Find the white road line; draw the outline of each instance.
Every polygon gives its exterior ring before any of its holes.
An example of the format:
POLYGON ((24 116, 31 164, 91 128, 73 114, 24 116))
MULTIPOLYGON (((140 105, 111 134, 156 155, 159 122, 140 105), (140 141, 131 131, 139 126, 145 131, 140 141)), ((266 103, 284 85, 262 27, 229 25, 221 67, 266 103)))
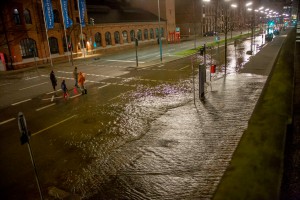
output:
POLYGON ((68 98, 72 99, 76 97, 83 95, 81 93, 70 97, 68 98))
POLYGON ((189 67, 189 65, 186 66, 179 69, 180 70, 182 70, 189 67))
POLYGON ((11 104, 13 106, 26 102, 31 100, 32 99, 27 99, 25 100, 11 104))
POLYGON ((39 86, 45 84, 49 83, 48 82, 44 82, 39 84, 38 84, 27 87, 19 89, 19 90, 23 90, 28 89, 39 86))
POLYGON ((15 120, 17 118, 12 118, 10 119, 9 119, 5 121, 0 122, 0 125, 2 125, 11 121, 15 120))
POLYGON ((39 77, 40 76, 37 76, 33 77, 29 77, 25 78, 26 82, 28 80, 34 79, 39 77))
POLYGON ((110 85, 110 84, 110 83, 103 86, 98 87, 98 89, 100 89, 110 85))
POLYGON ((3 83, 5 84, 1 84, 0 86, 3 86, 13 84, 11 83, 3 83))
MULTIPOLYGON (((46 98, 41 100, 52 100, 52 96, 51 98, 46 98)), ((56 98, 64 98, 61 96, 57 97, 53 97, 56 98)))
MULTIPOLYGON (((107 60, 105 61, 118 62, 128 62, 133 63, 131 62, 135 62, 137 61, 125 60, 107 60)), ((139 63, 146 63, 144 62, 140 62, 139 60, 139 63)))
POLYGON ((77 116, 78 115, 74 115, 70 117, 65 119, 50 126, 46 128, 36 132, 30 135, 33 136, 34 136, 49 129, 54 127, 58 125, 71 119, 77 116))
POLYGON ((51 104, 50 104, 46 106, 36 109, 36 111, 39 111, 47 108, 55 105, 57 103, 53 103, 51 104))
POLYGON ((59 91, 61 91, 61 89, 58 89, 58 90, 47 93, 46 92, 47 95, 55 93, 59 91))

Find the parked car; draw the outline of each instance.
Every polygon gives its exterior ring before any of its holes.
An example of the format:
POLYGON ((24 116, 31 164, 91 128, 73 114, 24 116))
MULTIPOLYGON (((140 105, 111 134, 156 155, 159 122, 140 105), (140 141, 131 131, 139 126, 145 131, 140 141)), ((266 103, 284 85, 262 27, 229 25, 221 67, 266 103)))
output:
POLYGON ((213 36, 217 35, 217 32, 213 31, 209 31, 205 33, 204 34, 205 37, 209 36, 213 36))

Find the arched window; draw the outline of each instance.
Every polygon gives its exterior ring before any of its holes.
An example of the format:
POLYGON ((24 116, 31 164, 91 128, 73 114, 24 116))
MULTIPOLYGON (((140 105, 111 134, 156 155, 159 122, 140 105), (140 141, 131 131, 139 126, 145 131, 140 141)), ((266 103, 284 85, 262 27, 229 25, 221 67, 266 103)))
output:
POLYGON ((97 48, 97 47, 101 47, 101 35, 98 31, 95 35, 94 47, 97 48))
POLYGON ((139 29, 137 33, 137 36, 138 40, 142 40, 142 31, 139 29))
POLYGON ((111 41, 111 33, 110 32, 106 32, 105 35, 106 46, 107 45, 111 45, 112 44, 111 41))
POLYGON ((18 10, 16 7, 13 11, 13 18, 16 25, 20 25, 21 23, 20 15, 18 10))
POLYGON ((60 23, 60 19, 58 10, 53 10, 54 22, 55 23, 60 23))
POLYGON ((25 23, 28 24, 32 24, 32 22, 30 12, 28 9, 25 9, 24 12, 25 23))
POLYGON ((152 28, 150 30, 150 39, 154 39, 154 32, 152 28))
MULTIPOLYGON (((67 50, 67 46, 65 37, 63 37, 63 44, 64 52, 65 52, 69 51, 67 50)), ((73 45, 72 45, 70 36, 68 34, 67 39, 67 43, 71 45, 71 49, 73 49, 73 45)))
POLYGON ((157 28, 155 29, 156 37, 157 38, 159 38, 159 29, 157 28))
POLYGON ((50 50, 51 54, 54 54, 59 53, 58 44, 57 38, 53 37, 51 37, 49 38, 49 42, 50 50))
POLYGON ((73 9, 78 10, 78 7, 77 0, 75 0, 73 1, 74 7, 75 8, 73 9))
POLYGON ((120 44, 120 35, 118 31, 117 30, 114 34, 115 40, 115 44, 120 44))
POLYGON ((37 52, 36 43, 33 39, 29 38, 27 38, 20 41, 20 47, 22 58, 31 58, 35 56, 36 58, 38 54, 37 52))
POLYGON ((147 40, 148 38, 148 30, 146 29, 144 29, 144 40, 147 40))
POLYGON ((123 37, 123 43, 128 43, 128 38, 127 31, 123 31, 122 33, 123 37))
POLYGON ((132 30, 130 32, 131 41, 135 41, 135 32, 136 31, 132 30))

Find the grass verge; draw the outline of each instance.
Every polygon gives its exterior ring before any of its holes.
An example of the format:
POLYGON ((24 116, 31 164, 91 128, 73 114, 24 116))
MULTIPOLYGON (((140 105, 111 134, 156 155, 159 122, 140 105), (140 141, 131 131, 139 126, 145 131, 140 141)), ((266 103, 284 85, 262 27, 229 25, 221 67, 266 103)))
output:
POLYGON ((213 198, 215 200, 235 200, 239 199, 258 200, 275 200, 280 198, 280 188, 283 171, 284 153, 284 149, 287 124, 291 123, 292 113, 293 77, 293 63, 294 47, 295 31, 292 31, 285 41, 280 52, 276 63, 267 81, 260 97, 249 121, 247 130, 244 133, 239 144, 234 153, 230 164, 220 182, 213 198))

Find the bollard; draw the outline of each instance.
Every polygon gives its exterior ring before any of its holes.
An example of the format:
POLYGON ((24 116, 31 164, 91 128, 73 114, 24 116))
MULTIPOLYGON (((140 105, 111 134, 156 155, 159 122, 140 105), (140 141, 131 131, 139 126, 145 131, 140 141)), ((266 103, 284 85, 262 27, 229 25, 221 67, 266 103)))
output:
POLYGON ((200 100, 204 100, 205 97, 204 92, 204 85, 206 81, 205 79, 206 75, 206 70, 205 65, 201 65, 200 63, 199 68, 199 98, 200 100))

